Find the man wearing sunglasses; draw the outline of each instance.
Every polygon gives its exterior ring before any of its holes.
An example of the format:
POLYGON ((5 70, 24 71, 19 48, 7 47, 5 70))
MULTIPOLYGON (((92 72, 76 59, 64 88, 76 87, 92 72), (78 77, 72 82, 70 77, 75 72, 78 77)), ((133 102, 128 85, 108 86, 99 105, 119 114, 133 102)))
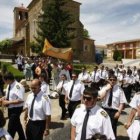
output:
POLYGON ((127 103, 125 95, 122 89, 117 83, 117 77, 114 75, 110 75, 108 83, 99 91, 99 95, 102 100, 102 106, 106 112, 107 112, 111 119, 112 126, 115 136, 117 135, 117 126, 118 120, 122 111, 124 108, 125 103, 127 103))
POLYGON ((103 134, 107 136, 107 139, 115 140, 115 137, 112 128, 110 120, 110 118, 106 112, 102 108, 97 105, 96 104, 97 100, 98 92, 96 89, 90 88, 86 88, 84 91, 82 100, 82 104, 78 107, 77 108, 74 113, 71 119, 71 125, 72 123, 71 130, 71 140, 84 140, 92 138, 93 135, 97 133, 103 134))

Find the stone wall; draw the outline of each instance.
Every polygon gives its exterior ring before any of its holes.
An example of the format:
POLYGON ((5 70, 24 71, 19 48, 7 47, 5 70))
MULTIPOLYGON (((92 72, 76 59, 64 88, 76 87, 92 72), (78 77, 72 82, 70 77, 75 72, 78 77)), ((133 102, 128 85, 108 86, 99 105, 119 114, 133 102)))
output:
POLYGON ((38 17, 41 13, 40 14, 42 7, 42 0, 37 0, 39 1, 32 2, 31 8, 30 6, 29 9, 29 13, 28 14, 29 18, 28 16, 29 26, 29 41, 31 42, 35 40, 34 37, 36 35, 37 25, 38 17))

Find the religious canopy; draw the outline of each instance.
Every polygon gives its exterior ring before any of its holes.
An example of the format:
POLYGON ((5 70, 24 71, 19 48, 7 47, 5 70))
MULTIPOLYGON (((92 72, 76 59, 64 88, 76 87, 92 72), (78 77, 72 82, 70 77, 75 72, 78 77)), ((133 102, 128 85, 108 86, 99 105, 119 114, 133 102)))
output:
POLYGON ((62 59, 68 61, 72 61, 72 55, 73 53, 72 48, 56 48, 51 45, 47 39, 45 39, 44 43, 44 47, 42 52, 46 55, 51 56, 55 58, 62 59))

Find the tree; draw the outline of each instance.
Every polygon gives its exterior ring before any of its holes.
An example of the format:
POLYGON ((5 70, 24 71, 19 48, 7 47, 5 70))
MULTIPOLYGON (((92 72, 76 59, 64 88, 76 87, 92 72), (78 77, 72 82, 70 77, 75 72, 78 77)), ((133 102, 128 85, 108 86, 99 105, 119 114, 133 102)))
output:
POLYGON ((83 32, 83 37, 85 38, 89 38, 90 37, 89 34, 88 30, 84 29, 83 32))
POLYGON ((66 48, 70 46, 70 42, 74 37, 74 28, 72 28, 72 23, 75 21, 72 19, 72 15, 68 12, 69 11, 63 10, 65 5, 69 0, 52 0, 46 5, 48 6, 44 6, 43 13, 44 14, 40 15, 38 23, 37 37, 35 37, 38 45, 41 51, 44 44, 44 41, 46 37, 48 40, 54 47, 59 48, 66 48))
POLYGON ((4 52, 2 51, 6 49, 7 49, 11 47, 12 47, 13 42, 9 39, 5 39, 4 41, 3 39, 0 43, 0 51, 4 52))
POLYGON ((122 58, 122 56, 120 52, 116 49, 115 50, 113 54, 113 57, 114 61, 120 61, 122 58))
POLYGON ((38 53, 39 51, 39 47, 37 43, 33 42, 31 42, 30 45, 30 47, 33 53, 38 53))

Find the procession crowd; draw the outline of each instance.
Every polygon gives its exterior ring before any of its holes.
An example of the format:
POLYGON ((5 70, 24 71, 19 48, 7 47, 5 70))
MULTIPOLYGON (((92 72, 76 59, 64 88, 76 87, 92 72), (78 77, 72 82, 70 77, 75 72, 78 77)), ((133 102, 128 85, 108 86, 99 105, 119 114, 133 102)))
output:
POLYGON ((113 68, 109 68, 103 65, 97 66, 93 66, 93 69, 90 73, 84 65, 83 66, 80 73, 76 73, 71 63, 66 63, 59 61, 54 60, 50 57, 46 58, 23 59, 20 55, 16 61, 19 70, 24 72, 25 77, 26 81, 31 81, 30 88, 31 92, 28 96, 24 102, 25 85, 21 82, 17 82, 12 73, 7 73, 1 76, 1 85, 0 90, 3 97, 0 98, 1 106, 7 107, 8 111, 8 116, 9 120, 8 125, 8 129, 7 131, 3 128, 5 124, 5 120, 2 111, 0 111, 0 137, 4 137, 6 140, 10 140, 14 139, 16 131, 19 136, 19 140, 42 140, 44 136, 49 135, 49 131, 51 122, 51 101, 52 93, 55 92, 59 99, 59 105, 62 111, 60 120, 65 120, 70 118, 71 126, 71 137, 68 139, 75 140, 113 140, 117 139, 117 130, 118 120, 121 114, 125 107, 129 105, 131 108, 130 115, 129 113, 128 118, 124 124, 124 129, 126 128, 128 136, 131 140, 140 140, 140 126, 139 122, 140 118, 140 70, 136 66, 132 67, 125 67, 123 64, 117 65, 113 68), (24 115, 25 127, 25 134, 21 125, 20 116, 23 111, 24 115), (5 83, 7 86, 4 94, 3 90, 5 83), (49 92, 52 90, 54 92, 49 92))

